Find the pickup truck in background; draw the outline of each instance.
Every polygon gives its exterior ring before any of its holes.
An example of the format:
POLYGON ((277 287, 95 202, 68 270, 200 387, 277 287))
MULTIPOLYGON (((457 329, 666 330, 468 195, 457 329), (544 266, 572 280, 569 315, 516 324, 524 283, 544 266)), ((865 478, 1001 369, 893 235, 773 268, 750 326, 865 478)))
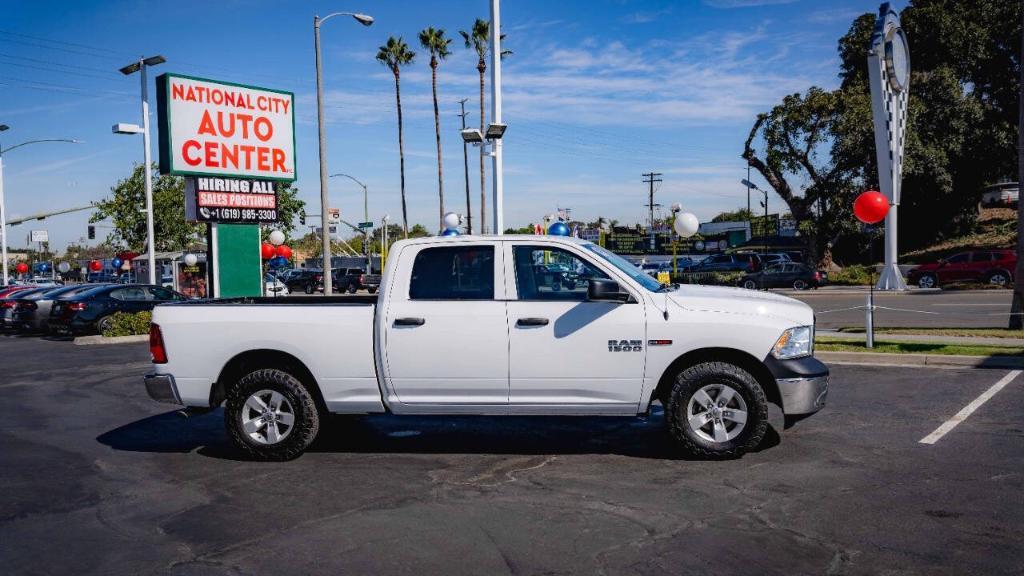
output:
POLYGON ((813 357, 814 314, 808 305, 783 296, 734 288, 662 285, 623 258, 587 241, 553 236, 459 236, 402 240, 392 246, 378 296, 250 298, 184 302, 157 306, 149 338, 154 370, 144 378, 151 398, 204 411, 224 405, 226 431, 239 449, 258 459, 283 460, 298 456, 312 443, 329 413, 634 416, 647 414, 654 401, 662 403, 669 434, 683 451, 703 458, 734 458, 759 445, 766 431, 769 402, 779 406, 789 422, 817 411, 826 402, 829 374, 826 366, 813 357))
MULTIPOLYGON (((363 268, 341 268, 336 270, 332 271, 332 290, 336 292, 346 292, 350 294, 355 294, 358 290, 365 289, 370 294, 376 293, 381 283, 381 275, 367 273, 363 268)), ((323 286, 320 286, 320 290, 323 291, 323 286)))

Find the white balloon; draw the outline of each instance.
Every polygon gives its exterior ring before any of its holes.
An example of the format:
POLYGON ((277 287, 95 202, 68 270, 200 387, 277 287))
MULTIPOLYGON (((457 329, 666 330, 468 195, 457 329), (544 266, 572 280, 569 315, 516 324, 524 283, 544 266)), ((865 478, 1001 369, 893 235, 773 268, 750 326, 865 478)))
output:
POLYGON ((677 202, 673 203, 672 202, 671 209, 672 213, 677 213, 681 212, 682 208, 681 204, 677 202))
POLYGON ((461 219, 458 213, 450 212, 445 215, 443 221, 446 229, 456 229, 460 225, 461 219))
POLYGON ((66 273, 69 272, 71 267, 69 263, 65 262, 61 262, 58 266, 58 270, 62 273, 66 273))
POLYGON ((191 253, 184 255, 184 263, 188 266, 195 266, 198 261, 197 255, 191 253))
POLYGON ((698 232, 700 223, 695 215, 687 212, 688 213, 679 213, 674 220, 674 230, 682 237, 688 237, 692 236, 698 232))
POLYGON ((275 246, 279 246, 285 242, 285 236, 283 232, 279 230, 273 230, 269 235, 269 240, 271 244, 275 246))

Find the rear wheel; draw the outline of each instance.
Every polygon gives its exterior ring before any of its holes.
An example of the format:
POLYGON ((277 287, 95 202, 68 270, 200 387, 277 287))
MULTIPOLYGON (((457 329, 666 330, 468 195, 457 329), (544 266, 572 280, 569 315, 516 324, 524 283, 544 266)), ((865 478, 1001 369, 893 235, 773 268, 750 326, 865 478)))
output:
POLYGON ((346 291, 350 294, 354 294, 357 292, 358 288, 356 284, 352 283, 350 283, 347 287, 346 291))
POLYGON ((277 369, 260 369, 245 375, 226 395, 225 424, 228 434, 235 446, 252 458, 260 460, 277 461, 290 460, 300 455, 316 438, 320 423, 320 416, 313 396, 302 382, 287 372, 277 369))
POLYGON ((757 289, 757 284, 754 280, 748 279, 743 282, 742 287, 746 289, 752 290, 757 289))
POLYGON ((1001 271, 997 271, 989 274, 987 278, 987 282, 992 285, 1004 287, 1010 283, 1009 275, 1006 273, 1001 271))
POLYGON ((370 294, 374 294, 377 292, 377 288, 367 288, 368 293, 370 294))
POLYGON ((307 294, 313 294, 314 290, 314 286, 310 283, 307 283, 304 288, 304 292, 307 294))
POLYGON ((763 389, 749 372, 731 363, 712 361, 691 366, 677 374, 666 408, 666 419, 670 435, 684 451, 694 456, 711 459, 735 458, 756 447, 763 439, 767 426, 767 402, 763 389))
POLYGON ((918 280, 918 286, 921 288, 935 288, 937 285, 937 280, 935 276, 931 274, 923 274, 918 280))
POLYGON ((808 285, 806 281, 802 279, 796 279, 793 283, 793 288, 797 290, 804 290, 808 289, 808 285))

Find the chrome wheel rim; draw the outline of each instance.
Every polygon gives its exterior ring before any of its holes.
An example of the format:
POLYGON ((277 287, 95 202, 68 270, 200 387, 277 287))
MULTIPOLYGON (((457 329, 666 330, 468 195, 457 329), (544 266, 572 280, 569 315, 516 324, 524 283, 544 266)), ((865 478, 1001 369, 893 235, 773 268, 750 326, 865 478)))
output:
POLYGON ((934 278, 930 276, 922 276, 919 280, 918 284, 922 288, 932 288, 935 282, 934 278))
POLYGON ((1004 286, 1007 282, 1007 278, 1002 274, 997 273, 992 275, 989 280, 990 284, 1000 286, 1004 286))
POLYGON ((253 442, 263 445, 271 445, 279 443, 289 436, 294 427, 295 415, 291 404, 280 392, 264 389, 250 395, 243 406, 240 419, 243 430, 253 442))
POLYGON ((745 428, 748 413, 746 403, 736 389, 726 384, 709 384, 698 390, 688 401, 686 417, 691 431, 701 438, 709 442, 720 443, 731 441, 740 435, 745 428))

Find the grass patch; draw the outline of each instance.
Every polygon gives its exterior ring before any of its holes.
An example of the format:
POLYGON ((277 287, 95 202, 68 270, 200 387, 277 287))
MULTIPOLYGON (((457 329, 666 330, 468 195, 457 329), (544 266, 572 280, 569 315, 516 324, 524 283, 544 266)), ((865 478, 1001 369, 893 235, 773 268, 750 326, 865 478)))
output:
POLYGON ((838 352, 868 352, 902 354, 925 354, 971 356, 1017 356, 1024 355, 1024 346, 999 346, 969 345, 917 342, 895 342, 876 339, 874 348, 869 350, 864 341, 853 341, 832 339, 822 337, 815 340, 815 351, 838 352))
MULTIPOLYGON (((875 334, 892 334, 925 335, 960 337, 975 337, 998 338, 1024 339, 1024 331, 1001 328, 949 328, 927 327, 918 328, 902 327, 891 327, 881 328, 875 327, 875 334)), ((850 333, 864 333, 865 329, 861 327, 844 327, 839 329, 839 332, 850 333)))

